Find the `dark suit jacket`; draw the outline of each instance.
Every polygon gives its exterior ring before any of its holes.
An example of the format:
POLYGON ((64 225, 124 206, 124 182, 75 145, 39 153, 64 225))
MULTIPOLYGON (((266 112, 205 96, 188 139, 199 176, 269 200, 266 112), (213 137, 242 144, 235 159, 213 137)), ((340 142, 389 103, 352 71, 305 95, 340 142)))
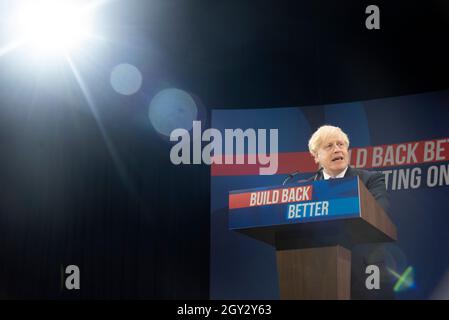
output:
MULTIPOLYGON (((385 178, 384 174, 379 172, 372 172, 365 170, 348 167, 344 177, 359 176, 360 179, 371 193, 376 200, 382 207, 388 213, 390 205, 389 195, 386 189, 385 178)), ((321 169, 310 180, 319 180, 323 179, 323 174, 321 169)))
MULTIPOLYGON (((373 261, 373 252, 377 251, 381 244, 369 244, 365 245, 359 245, 352 248, 351 286, 351 299, 394 299, 393 285, 394 279, 390 277, 386 265, 385 257, 376 255, 379 260, 373 261), (375 264, 380 268, 381 278, 381 290, 367 290, 365 286, 366 275, 365 272, 366 265, 375 264)), ((358 176, 385 211, 388 212, 389 208, 389 197, 386 188, 384 175, 381 173, 348 167, 344 177, 358 176)), ((319 180, 323 179, 323 174, 321 170, 308 180, 319 180)))

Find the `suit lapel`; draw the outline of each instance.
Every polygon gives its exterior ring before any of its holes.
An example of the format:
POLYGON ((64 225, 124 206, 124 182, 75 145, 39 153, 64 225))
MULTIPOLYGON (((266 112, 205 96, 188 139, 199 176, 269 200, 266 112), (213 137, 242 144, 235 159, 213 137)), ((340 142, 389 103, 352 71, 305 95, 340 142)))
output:
POLYGON ((348 166, 348 168, 345 173, 344 177, 347 178, 345 177, 350 177, 356 175, 356 174, 352 168, 350 167, 352 166, 348 166))

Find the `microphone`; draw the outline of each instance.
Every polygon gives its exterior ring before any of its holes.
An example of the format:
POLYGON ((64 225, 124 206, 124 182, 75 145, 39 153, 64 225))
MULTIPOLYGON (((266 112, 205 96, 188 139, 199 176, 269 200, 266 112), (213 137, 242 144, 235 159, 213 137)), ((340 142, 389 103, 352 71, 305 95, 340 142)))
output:
POLYGON ((322 167, 318 170, 317 170, 314 176, 313 180, 316 181, 318 176, 321 172, 322 170, 323 172, 323 167, 322 167))
MULTIPOLYGON (((284 185, 290 180, 297 175, 301 173, 301 171, 295 171, 287 176, 284 180, 282 184, 283 185, 284 185)), ((315 181, 320 173, 323 169, 322 167, 318 170, 317 170, 313 176, 313 179, 309 178, 309 179, 300 180, 299 182, 304 182, 312 180, 315 181)))
POLYGON ((300 172, 301 171, 296 171, 292 173, 287 176, 284 180, 282 184, 283 185, 284 185, 295 176, 299 174, 300 172))

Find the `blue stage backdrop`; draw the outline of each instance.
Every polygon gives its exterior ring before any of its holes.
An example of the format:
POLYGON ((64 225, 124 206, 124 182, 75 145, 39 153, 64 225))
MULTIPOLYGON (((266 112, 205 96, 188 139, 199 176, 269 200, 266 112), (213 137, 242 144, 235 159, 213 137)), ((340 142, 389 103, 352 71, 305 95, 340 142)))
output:
POLYGON ((353 249, 352 297, 363 299, 437 299, 449 297, 449 274, 449 90, 431 93, 321 106, 260 109, 214 110, 212 114, 212 127, 220 130, 224 137, 224 129, 279 129, 279 165, 276 175, 259 175, 258 165, 227 165, 213 164, 211 170, 211 233, 210 298, 215 299, 279 299, 279 292, 274 247, 229 230, 228 221, 228 197, 229 191, 281 184, 288 173, 300 171, 297 179, 309 178, 317 168, 308 152, 308 140, 313 132, 321 125, 328 124, 339 126, 348 134, 351 144, 351 166, 384 172, 391 199, 390 217, 398 228, 398 242, 360 245, 353 249), (381 265, 381 290, 369 290, 364 287, 365 266, 370 264, 381 265))

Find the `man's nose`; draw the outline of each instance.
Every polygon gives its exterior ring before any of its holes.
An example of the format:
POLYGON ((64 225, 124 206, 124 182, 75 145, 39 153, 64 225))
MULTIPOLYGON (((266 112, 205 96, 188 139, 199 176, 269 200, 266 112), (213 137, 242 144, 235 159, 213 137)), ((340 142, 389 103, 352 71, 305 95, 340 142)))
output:
POLYGON ((343 147, 338 145, 339 144, 335 144, 334 147, 334 153, 337 152, 341 152, 343 149, 343 147))

